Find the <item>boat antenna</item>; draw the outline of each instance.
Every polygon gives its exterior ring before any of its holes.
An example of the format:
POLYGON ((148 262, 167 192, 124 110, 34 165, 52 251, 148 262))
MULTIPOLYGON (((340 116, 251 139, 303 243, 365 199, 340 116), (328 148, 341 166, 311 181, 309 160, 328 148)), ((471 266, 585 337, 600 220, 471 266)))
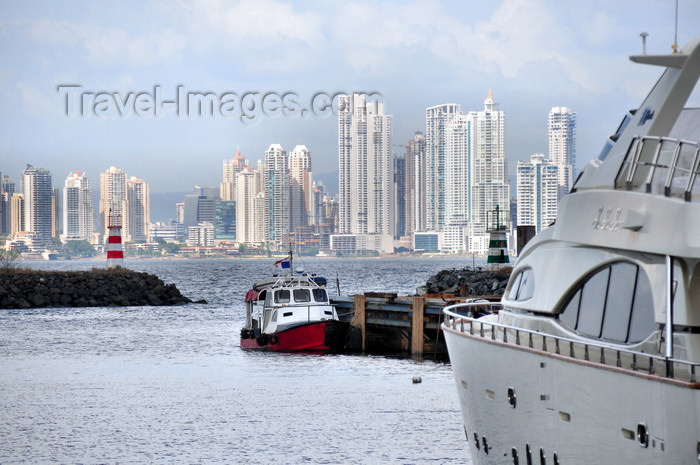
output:
POLYGON ((673 55, 678 53, 677 33, 678 33, 678 0, 676 0, 675 3, 675 19, 674 38, 674 42, 672 46, 671 47, 673 51, 673 55))
POLYGON ((640 35, 642 39, 642 54, 646 54, 646 38, 650 35, 646 32, 641 32, 640 35))

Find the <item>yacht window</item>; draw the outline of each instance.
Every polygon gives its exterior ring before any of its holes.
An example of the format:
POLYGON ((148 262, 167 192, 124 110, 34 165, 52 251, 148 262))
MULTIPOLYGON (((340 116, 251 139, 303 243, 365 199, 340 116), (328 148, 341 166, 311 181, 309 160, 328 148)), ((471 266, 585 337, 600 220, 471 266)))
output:
POLYGON ((288 289, 282 289, 280 290, 276 290, 274 294, 274 298, 276 303, 289 303, 290 301, 290 293, 288 289))
POLYGON ((327 293, 325 289, 313 289, 313 296, 315 301, 318 302, 328 302, 328 297, 327 293))
POLYGON ((570 300, 568 305, 560 316, 560 320, 568 326, 572 328, 576 328, 578 317, 581 291, 580 288, 570 300))
POLYGON ((308 289, 294 289, 293 291, 294 301, 297 302, 309 302, 310 300, 310 293, 308 289))
POLYGON ((640 270, 637 284, 631 321, 629 335, 629 343, 640 342, 645 339, 657 329, 654 312, 651 285, 648 278, 645 273, 640 270))
POLYGON ((576 329, 582 333, 592 337, 600 337, 605 302, 609 275, 609 268, 606 268, 596 274, 586 282, 582 291, 578 323, 576 329))
POLYGON ((531 268, 526 268, 515 277, 508 295, 510 300, 521 301, 529 299, 534 295, 534 275, 531 268))
POLYGON ((559 317, 560 321, 571 328, 587 336, 625 343, 637 343, 644 340, 658 328, 654 318, 654 311, 650 281, 642 269, 632 263, 618 262, 598 271, 582 284, 570 298, 559 317))
POLYGON ((603 322, 602 338, 615 341, 625 342, 627 339, 629 324, 635 290, 635 286, 637 275, 637 266, 629 263, 617 263, 610 268, 610 278, 603 322))

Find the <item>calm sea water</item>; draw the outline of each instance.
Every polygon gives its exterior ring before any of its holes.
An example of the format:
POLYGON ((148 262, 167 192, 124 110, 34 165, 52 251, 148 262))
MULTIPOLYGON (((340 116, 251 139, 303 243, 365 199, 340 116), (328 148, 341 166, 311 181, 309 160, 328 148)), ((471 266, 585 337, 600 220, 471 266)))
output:
MULTIPOLYGON (((172 307, 118 307, 0 310, 0 463, 238 463, 283 464, 390 463, 395 464, 470 463, 453 379, 449 364, 398 358, 353 355, 323 356, 243 352, 237 338, 245 317, 242 296, 254 280, 271 274, 273 259, 237 260, 126 261, 129 268, 156 274, 167 283, 174 282, 187 297, 207 300, 209 304, 172 307), (411 382, 416 374, 424 381, 418 385, 411 382)), ((327 276, 334 286, 337 273, 343 295, 369 291, 393 291, 406 295, 440 269, 472 265, 470 259, 305 259, 306 269, 327 276)), ((102 262, 34 262, 28 265, 46 269, 90 269, 102 262)))

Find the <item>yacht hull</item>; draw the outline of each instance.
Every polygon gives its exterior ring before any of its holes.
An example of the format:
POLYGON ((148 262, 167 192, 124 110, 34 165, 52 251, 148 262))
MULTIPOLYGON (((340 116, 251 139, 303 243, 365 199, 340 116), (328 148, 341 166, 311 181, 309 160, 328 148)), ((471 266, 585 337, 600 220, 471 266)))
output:
POLYGON ((573 359, 554 353, 502 342, 442 325, 455 378, 466 434, 474 464, 573 464, 586 463, 615 464, 698 464, 700 442, 700 385, 586 361, 573 359))
POLYGON ((312 322, 297 326, 270 334, 261 334, 254 337, 249 334, 241 337, 240 344, 241 348, 251 350, 259 350, 281 352, 303 352, 336 353, 340 352, 344 349, 347 324, 336 320, 326 320, 328 321, 312 322))

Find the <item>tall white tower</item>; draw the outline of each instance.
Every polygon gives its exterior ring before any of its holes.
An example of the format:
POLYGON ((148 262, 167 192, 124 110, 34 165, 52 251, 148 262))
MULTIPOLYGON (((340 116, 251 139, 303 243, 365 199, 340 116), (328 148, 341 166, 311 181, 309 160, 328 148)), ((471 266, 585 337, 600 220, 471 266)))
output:
POLYGON ((576 113, 569 108, 565 107, 553 107, 548 116, 549 161, 559 166, 559 198, 569 192, 573 186, 576 174, 575 172, 576 158, 576 113))
POLYGON ((313 176, 311 166, 311 153, 305 145, 297 145, 289 155, 290 197, 290 231, 294 231, 295 227, 306 226, 312 223, 313 199, 313 176))
POLYGON ((150 223, 150 188, 147 182, 132 175, 127 182, 127 216, 124 218, 127 225, 126 241, 146 241, 148 238, 150 223))
POLYGON ((100 193, 99 210, 101 234, 106 238, 109 236, 109 216, 121 216, 123 227, 122 234, 128 237, 128 223, 126 220, 128 216, 127 191, 127 173, 115 167, 110 167, 107 171, 100 173, 100 193))
POLYGON ((446 131, 453 118, 461 113, 460 105, 451 103, 426 108, 426 131, 425 135, 426 145, 426 228, 430 230, 439 230, 445 223, 445 158, 446 142, 445 137, 446 131))
POLYGON ((356 94, 339 97, 339 125, 338 129, 339 145, 339 233, 394 235, 394 224, 393 154, 392 147, 392 116, 384 114, 383 103, 365 101, 365 96, 356 94))
MULTIPOLYGON (((496 210, 497 205, 501 212, 508 212, 510 203, 510 192, 505 145, 505 112, 499 109, 498 103, 494 99, 493 94, 490 89, 484 103, 484 110, 474 113, 475 122, 474 127, 475 132, 474 147, 472 205, 472 222, 473 226, 472 235, 481 235, 486 233, 487 213, 496 210)), ((506 223, 509 218, 501 216, 506 223)))
POLYGON ((265 197, 267 204, 268 239, 272 241, 286 242, 290 231, 290 209, 289 188, 290 184, 289 175, 289 169, 287 153, 280 144, 271 144, 265 154, 263 178, 265 197))
POLYGON ((475 112, 465 114, 456 115, 448 125, 445 132, 445 168, 444 172, 445 184, 445 225, 454 226, 463 226, 471 222, 472 204, 472 164, 474 137, 474 128, 475 112))
POLYGON ((559 177, 559 166, 545 158, 543 154, 532 154, 529 162, 523 161, 517 161, 517 199, 518 211, 517 225, 522 226, 535 226, 537 234, 556 220, 558 209, 559 177))
POLYGON ((85 172, 75 172, 69 174, 65 181, 63 193, 63 235, 64 240, 91 240, 94 228, 92 191, 90 181, 85 172))

